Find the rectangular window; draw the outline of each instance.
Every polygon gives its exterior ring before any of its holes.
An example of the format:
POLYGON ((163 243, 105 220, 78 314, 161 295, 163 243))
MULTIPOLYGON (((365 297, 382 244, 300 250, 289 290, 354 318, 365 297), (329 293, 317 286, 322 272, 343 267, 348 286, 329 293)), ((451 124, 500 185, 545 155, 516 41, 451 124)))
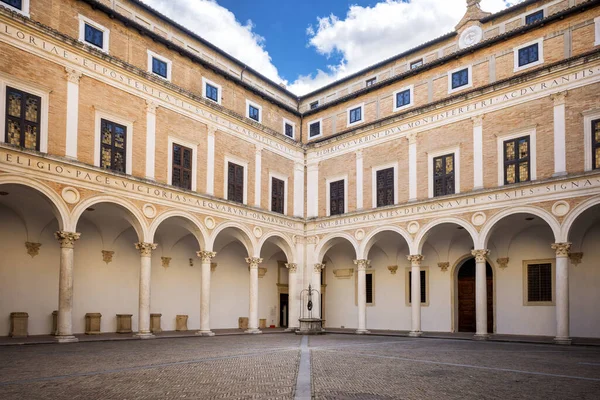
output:
POLYGON ((312 138, 320 135, 321 133, 321 122, 319 121, 315 122, 314 122, 309 125, 309 138, 312 138))
POLYGON ((104 50, 104 32, 101 30, 85 22, 84 27, 84 38, 85 42, 104 50))
POLYGON ((542 10, 540 10, 536 12, 528 15, 525 17, 525 21, 526 25, 528 25, 534 23, 543 19, 544 17, 544 11, 542 10))
POLYGON ((117 172, 126 173, 126 154, 127 132, 127 128, 123 125, 118 124, 101 118, 101 136, 100 159, 100 167, 117 172))
POLYGON ((410 65, 410 70, 415 69, 420 67, 423 66, 423 59, 418 59, 420 60, 413 61, 410 65))
POLYGON ((205 94, 207 98, 216 102, 219 102, 219 89, 216 87, 206 82, 205 87, 205 94))
POLYGON ((191 149, 174 143, 172 150, 172 185, 185 189, 192 190, 192 167, 193 163, 192 158, 193 153, 191 149))
POLYGON ((600 169, 600 120, 592 121, 592 169, 600 169))
POLYGON ((400 108, 409 105, 411 101, 410 90, 411 89, 407 89, 403 91, 396 94, 396 108, 400 108))
POLYGON ((539 61, 539 47, 538 43, 536 43, 525 47, 518 50, 518 66, 520 67, 539 61))
POLYGON ((452 73, 451 80, 451 87, 452 89, 456 89, 460 87, 465 86, 469 84, 469 73, 468 68, 465 68, 465 69, 452 73))
POLYGON ((504 142, 504 184, 510 184, 529 181, 530 179, 530 136, 526 136, 520 138, 508 140, 504 142))
POLYGON ((289 124, 290 123, 285 123, 285 136, 287 136, 291 138, 294 138, 294 129, 293 125, 289 124))
POLYGON ((393 167, 377 171, 376 175, 377 195, 377 207, 393 205, 395 201, 394 196, 394 179, 395 181, 394 172, 394 168, 393 167))
POLYGON ((166 79, 168 79, 168 63, 155 57, 152 57, 152 72, 166 79))
POLYGON ((358 107, 349 111, 349 124, 351 124, 359 122, 362 120, 362 107, 358 107))
POLYGON ((5 142, 14 145, 31 150, 40 150, 40 142, 41 98, 14 88, 6 87, 6 111, 5 142))
POLYGON ((541 263, 539 264, 527 264, 527 296, 528 302, 553 302, 552 273, 552 263, 541 263))
POLYGON ((377 80, 377 78, 371 78, 366 81, 366 87, 370 87, 374 85, 375 85, 375 84, 377 80))
MULTIPOLYGON (((421 302, 422 304, 427 303, 426 282, 426 271, 421 269, 420 274, 420 287, 421 302)), ((408 273, 409 303, 410 305, 412 302, 412 271, 409 271, 408 273)))
POLYGON ((272 176, 272 182, 271 205, 271 211, 279 213, 284 214, 285 189, 285 182, 272 176))
POLYGON ((260 110, 256 107, 252 105, 249 105, 248 114, 249 118, 254 120, 258 122, 260 121, 260 110))
POLYGON ((228 179, 227 198, 228 200, 243 204, 244 198, 244 167, 231 162, 228 162, 228 179))
POLYGON ((367 273, 366 276, 366 304, 373 304, 374 302, 373 280, 373 274, 371 273, 367 273))
POLYGON ((2 2, 17 9, 22 10, 22 0, 0 0, 2 2))
POLYGON ((344 179, 339 181, 333 182, 330 183, 330 216, 344 214, 345 210, 345 183, 344 179))
POLYGON ((455 165, 454 154, 450 154, 442 156, 433 159, 434 182, 434 197, 455 194, 455 165))
POLYGON ((319 104, 319 103, 320 102, 316 101, 312 103, 310 103, 310 109, 312 110, 317 108, 319 104))

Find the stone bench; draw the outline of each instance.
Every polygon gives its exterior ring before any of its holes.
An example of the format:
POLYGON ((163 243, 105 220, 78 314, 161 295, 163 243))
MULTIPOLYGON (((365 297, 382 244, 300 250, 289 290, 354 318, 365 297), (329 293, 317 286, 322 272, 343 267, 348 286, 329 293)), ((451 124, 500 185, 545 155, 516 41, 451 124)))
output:
POLYGON ((117 330, 116 332, 120 334, 132 333, 132 314, 118 314, 116 315, 117 319, 117 330))
POLYGON ((176 331, 186 331, 188 330, 187 323, 188 319, 188 315, 177 315, 176 318, 176 331))
POLYGON ((162 332, 161 325, 161 320, 162 314, 157 313, 154 313, 150 314, 150 331, 153 333, 160 333, 162 332))
POLYGON ((102 317, 101 313, 87 313, 85 316, 85 335, 100 335, 101 317, 102 317))
POLYGON ((243 330, 247 330, 248 328, 248 317, 239 317, 238 322, 238 328, 243 330))
POLYGON ((9 336, 15 338, 23 338, 28 336, 28 313, 24 312, 12 312, 10 315, 10 329, 9 336))

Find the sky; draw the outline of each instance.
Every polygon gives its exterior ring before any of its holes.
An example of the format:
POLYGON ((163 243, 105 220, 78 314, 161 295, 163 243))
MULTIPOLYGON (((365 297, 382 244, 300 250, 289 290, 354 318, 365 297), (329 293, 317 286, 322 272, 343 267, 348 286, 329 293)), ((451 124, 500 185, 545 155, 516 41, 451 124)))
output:
MULTIPOLYGON (((290 91, 298 95, 303 95, 399 53, 452 31, 466 11, 466 0, 253 0, 141 0, 179 23, 277 83, 284 83, 290 91)), ((481 7, 484 11, 496 12, 524 0, 481 0, 481 7)))

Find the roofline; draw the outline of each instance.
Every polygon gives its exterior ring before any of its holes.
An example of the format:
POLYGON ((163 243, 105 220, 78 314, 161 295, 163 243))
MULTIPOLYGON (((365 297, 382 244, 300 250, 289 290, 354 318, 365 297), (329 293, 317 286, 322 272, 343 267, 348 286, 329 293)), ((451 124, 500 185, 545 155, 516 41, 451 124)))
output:
POLYGON ((529 5, 541 1, 539 0, 526 0, 520 3, 519 3, 500 11, 493 14, 485 17, 480 20, 480 22, 484 23, 489 21, 495 18, 503 16, 519 9, 524 8, 529 5))

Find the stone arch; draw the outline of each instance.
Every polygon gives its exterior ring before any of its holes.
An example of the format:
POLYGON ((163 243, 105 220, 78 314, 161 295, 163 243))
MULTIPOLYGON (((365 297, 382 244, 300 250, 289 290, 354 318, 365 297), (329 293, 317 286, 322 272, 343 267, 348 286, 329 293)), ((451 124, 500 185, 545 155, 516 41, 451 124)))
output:
POLYGON ((367 258, 372 247, 375 243, 375 238, 379 233, 388 232, 394 232, 400 235, 404 239, 408 246, 409 250, 412 248, 413 240, 409 233, 403 229, 397 226, 390 225, 380 227, 370 232, 365 238, 362 242, 359 248, 358 254, 358 258, 361 259, 367 258))
POLYGON ((266 234, 262 237, 257 246, 256 249, 255 257, 260 257, 260 254, 265 243, 270 239, 283 251, 286 256, 288 263, 296 263, 295 249, 294 245, 288 237, 276 231, 274 231, 266 234))
POLYGON ((236 239, 240 241, 246 249, 249 256, 254 255, 257 247, 256 243, 251 232, 249 228, 243 225, 236 222, 227 222, 221 224, 215 228, 207 243, 206 249, 210 250, 214 250, 214 244, 216 240, 220 233, 228 229, 233 230, 233 235, 236 239))
POLYGON ((317 261, 319 264, 323 259, 328 250, 340 242, 345 240, 349 242, 353 247, 355 251, 355 256, 358 258, 360 254, 359 249, 359 245, 355 238, 349 234, 343 232, 339 233, 333 233, 328 235, 322 239, 316 247, 315 252, 318 256, 317 261))
POLYGON ((0 185, 11 184, 24 186, 32 189, 43 195, 48 201, 53 211, 53 213, 58 222, 59 230, 70 230, 69 217, 69 210, 63 199, 51 188, 45 184, 35 180, 21 176, 11 175, 0 175, 0 185))
POLYGON ((156 232, 162 223, 171 218, 180 218, 183 226, 195 237, 201 250, 205 250, 208 240, 209 235, 205 228, 200 221, 200 220, 193 215, 184 211, 178 210, 171 210, 161 214, 154 219, 149 228, 149 237, 151 242, 154 243, 156 232))
POLYGON ((425 242, 426 242, 429 235, 435 227, 444 224, 454 224, 464 228, 469 234, 473 242, 473 246, 477 246, 479 235, 476 229, 471 224, 464 220, 456 217, 446 217, 444 218, 435 219, 423 227, 416 237, 411 248, 411 254, 421 254, 425 242))
POLYGON ((588 199, 580 204, 571 211, 567 216, 563 222, 561 227, 560 234, 558 238, 557 242, 568 242, 570 238, 569 238, 573 226, 581 214, 593 207, 600 204, 600 195, 592 198, 588 199))

